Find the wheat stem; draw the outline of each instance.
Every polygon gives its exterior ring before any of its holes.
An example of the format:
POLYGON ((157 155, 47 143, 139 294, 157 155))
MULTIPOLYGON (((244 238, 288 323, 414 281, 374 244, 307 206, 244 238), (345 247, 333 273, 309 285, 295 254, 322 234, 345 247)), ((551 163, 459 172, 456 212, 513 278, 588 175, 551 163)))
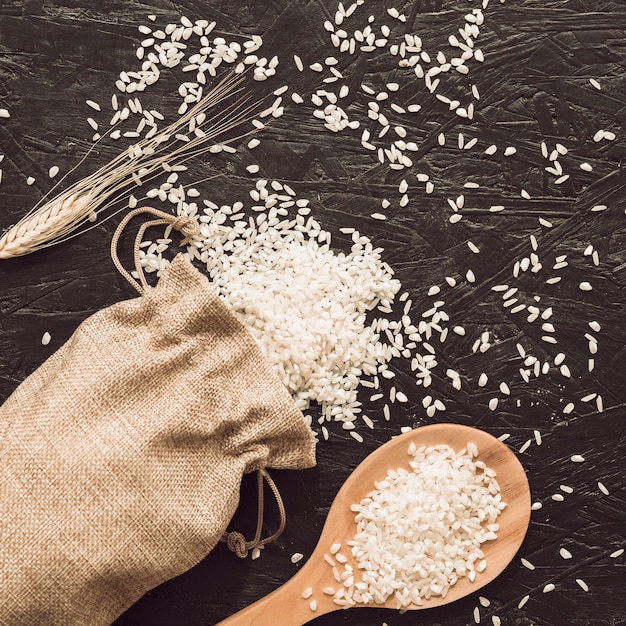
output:
MULTIPOLYGON (((69 238, 70 233, 102 209, 108 199, 132 184, 140 185, 157 175, 165 163, 181 162, 210 149, 206 144, 231 131, 244 122, 250 120, 262 101, 250 104, 243 95, 227 105, 225 109, 207 117, 206 112, 227 98, 231 98, 242 90, 243 74, 232 74, 226 76, 193 107, 182 116, 152 137, 143 139, 119 154, 94 173, 76 183, 29 213, 0 237, 0 259, 22 256, 69 238), (185 141, 175 137, 195 119, 199 132, 185 141)), ((250 133, 245 133, 234 139, 238 139, 250 133)))

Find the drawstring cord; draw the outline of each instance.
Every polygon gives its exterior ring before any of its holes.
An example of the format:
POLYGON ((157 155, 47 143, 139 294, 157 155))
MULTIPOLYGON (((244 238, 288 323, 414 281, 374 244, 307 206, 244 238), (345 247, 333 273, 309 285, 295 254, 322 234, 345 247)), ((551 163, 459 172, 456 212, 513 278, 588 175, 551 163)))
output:
MULTIPOLYGON (((111 245, 111 257, 117 269, 142 296, 149 287, 140 263, 140 246, 146 230, 154 226, 169 225, 186 236, 179 245, 186 246, 193 236, 199 233, 199 228, 197 222, 187 216, 175 216, 151 207, 146 206, 137 208, 129 212, 120 222, 112 238, 111 245), (142 223, 134 240, 133 255, 135 267, 140 283, 123 266, 119 259, 118 252, 118 243, 124 229, 134 217, 144 213, 150 214, 158 218, 142 223)), ((233 552, 240 558, 245 558, 249 551, 257 547, 261 547, 277 539, 282 533, 286 525, 286 512, 282 498, 277 487, 265 469, 259 469, 257 473, 257 487, 258 497, 257 520, 255 535, 251 541, 247 541, 242 533, 235 531, 225 532, 220 539, 233 552), (280 522, 278 530, 268 537, 261 539, 264 509, 264 479, 274 495, 279 510, 280 522)))
POLYGON ((186 236, 179 245, 183 246, 187 245, 193 236, 199 233, 198 223, 186 215, 178 216, 172 215, 151 207, 146 206, 137 208, 129 212, 120 222, 112 238, 111 245, 111 257, 117 269, 141 295, 149 288, 140 261, 140 246, 146 230, 152 227, 162 225, 169 225, 186 236), (136 281, 130 273, 124 268, 119 259, 117 248, 123 230, 134 217, 144 213, 150 213, 159 219, 145 222, 140 226, 134 242, 133 253, 135 267, 140 283, 136 281))
POLYGON ((265 469, 259 469, 257 473, 258 509, 257 510, 257 524, 254 538, 247 542, 244 535, 237 531, 225 532, 219 541, 227 544, 225 545, 240 558, 245 558, 249 551, 257 547, 261 547, 277 539, 283 533, 286 523, 286 513, 283 501, 277 487, 265 469), (280 522, 278 530, 268 537, 261 539, 264 509, 264 498, 263 494, 264 488, 264 479, 272 491, 278 506, 280 517, 280 522))

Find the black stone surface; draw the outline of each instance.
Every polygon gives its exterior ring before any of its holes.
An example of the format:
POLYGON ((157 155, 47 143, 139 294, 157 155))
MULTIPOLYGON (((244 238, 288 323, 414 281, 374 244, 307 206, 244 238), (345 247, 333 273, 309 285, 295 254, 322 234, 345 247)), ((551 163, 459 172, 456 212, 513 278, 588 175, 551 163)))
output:
MULTIPOLYGON (((469 76, 450 75, 446 86, 466 92, 473 82, 481 92, 473 122, 455 115, 385 51, 342 56, 331 44, 322 22, 333 17, 338 6, 332 0, 182 1, 83 1, 5 0, 0 3, 0 108, 8 108, 12 117, 0 120, 1 181, 0 228, 13 224, 52 188, 47 169, 55 164, 75 178, 85 176, 113 157, 119 144, 104 141, 80 165, 92 142, 85 99, 96 99, 106 109, 120 71, 136 68, 137 27, 155 13, 159 26, 187 17, 217 21, 216 36, 263 35, 265 55, 278 54, 282 61, 271 88, 287 84, 305 98, 305 105, 292 106, 261 135, 261 147, 192 161, 190 175, 204 195, 219 204, 245 199, 258 176, 287 182, 302 197, 310 198, 314 217, 335 236, 335 246, 347 249, 350 241, 337 229, 353 225, 372 238, 411 295, 414 321, 431 306, 430 285, 444 285, 440 296, 453 323, 465 326, 467 333, 437 346, 439 365, 430 391, 416 385, 407 363, 393 363, 398 385, 409 397, 408 404, 394 404, 390 423, 381 418, 382 405, 365 402, 365 411, 377 421, 375 431, 359 428, 366 440, 360 445, 338 427, 318 448, 318 468, 301 472, 274 472, 287 504, 288 528, 256 561, 238 559, 221 545, 190 572, 153 590, 116 621, 116 626, 197 626, 215 623, 287 581, 312 552, 334 494, 357 463, 401 428, 445 420, 473 425, 499 436, 510 432, 509 444, 516 452, 529 438, 534 441, 519 457, 527 470, 533 496, 544 508, 533 512, 529 532, 517 558, 499 578, 478 593, 444 608, 400 615, 395 611, 364 609, 333 613, 313 621, 321 626, 347 623, 370 626, 473 624, 479 594, 490 599, 490 607, 480 609, 483 625, 496 615, 508 626, 614 626, 625 623, 624 558, 608 556, 626 544, 625 451, 626 176, 621 165, 626 151, 626 4, 616 0, 523 0, 490 3, 479 40, 486 62, 472 64, 469 76), (419 147, 412 169, 394 172, 363 149, 359 141, 370 97, 358 89, 362 81, 379 90, 392 80, 402 85, 392 101, 422 103, 419 114, 389 116, 393 123, 402 123, 419 147), (332 135, 312 116, 311 93, 344 83, 322 84, 323 73, 296 71, 292 54, 300 54, 306 66, 334 54, 351 92, 343 107, 363 124, 361 129, 332 135), (504 283, 520 287, 522 301, 552 310, 557 346, 542 341, 541 321, 527 323, 526 313, 511 314, 491 287, 504 283), (552 364, 548 374, 523 382, 515 343, 551 364, 557 352, 564 352, 573 377, 564 378, 552 364), (551 151, 557 141, 569 148, 561 162, 570 179, 556 186, 539 149, 545 139, 551 151), (543 270, 512 278, 513 262, 531 254, 530 235, 536 236, 543 270), (445 401, 448 410, 428 418, 421 402, 427 392, 445 401), (462 222, 451 225, 448 199, 462 194, 466 196, 462 222), (488 329, 494 346, 485 354, 471 352, 474 340, 488 329), (585 333, 598 336, 595 371, 587 372, 588 344, 585 333), (455 392, 445 374, 447 366, 461 371, 464 389, 455 392), (480 139, 475 150, 460 150, 456 144, 458 133, 480 139), (384 223, 370 219, 385 197, 392 201, 384 223), (400 208, 398 184, 406 177, 411 202, 400 208), (414 176, 425 171, 436 184, 430 196, 414 176), (602 395, 604 410, 580 399, 592 391, 602 395), (575 489, 559 503, 550 499, 563 483, 575 489), (593 141, 598 128, 616 133, 614 141, 593 141), (568 267, 551 270, 557 256, 567 255, 568 267), (591 244, 599 254, 598 266, 583 252, 591 244), (483 370, 490 376, 488 386, 479 389, 476 379, 483 370), (500 380, 512 386, 510 398, 497 391, 500 380), (245 166, 258 161, 260 175, 248 175, 245 166), (496 412, 486 408, 492 396, 501 398, 496 412), (295 551, 306 555, 298 566, 289 561, 295 551), (458 286, 445 288, 445 276, 455 276, 458 286), (537 565, 533 572, 522 566, 519 556, 537 565), (483 154, 492 142, 500 147, 494 156, 483 154), (574 555, 569 561, 558 556, 562 546, 574 555), (599 334, 589 329, 591 319, 602 324, 599 334), (446 132, 446 147, 436 144, 439 132, 446 132), (518 148, 515 156, 502 156, 508 145, 518 148), (468 268, 476 274, 475 284, 464 279, 468 268), (590 293, 578 289, 580 281, 591 282, 590 293), (572 454, 583 454, 585 463, 571 463, 572 454), (526 593, 532 597, 521 610, 516 607, 526 593), (480 183, 479 189, 463 189, 468 180, 480 183), (563 277, 557 285, 544 282, 555 274, 563 277), (541 593, 549 581, 557 586, 550 594, 541 593), (533 430, 542 432, 542 445, 535 444, 533 430), (581 161, 593 165, 592 173, 579 169, 581 161), (568 401, 576 404, 570 415, 562 412, 568 401), (585 593, 574 580, 585 579, 589 592, 585 593), (489 212, 492 205, 506 205, 502 213, 489 212), (481 248, 477 255, 467 247, 470 240, 481 248), (609 489, 608 497, 599 492, 598 480, 609 489), (551 221, 552 229, 539 225, 539 217, 551 221), (601 92, 590 84, 589 77, 601 82, 601 92), (607 211, 591 211, 602 203, 607 211)), ((73 240, 20 259, 0 261, 0 401, 5 398, 94 312, 134 294, 110 262, 109 244, 118 216, 73 240), (41 335, 48 330, 53 340, 42 347, 41 335)), ((392 38, 416 32, 430 51, 449 50, 447 39, 479 1, 415 0, 394 5, 409 17, 404 25, 385 14, 392 2, 365 2, 356 25, 364 26, 369 13, 393 28, 392 38)), ((245 480, 235 525, 245 529, 254 523, 254 480, 245 480)), ((269 511, 266 529, 274 528, 278 514, 269 511)), ((164 91, 158 104, 171 104, 174 95, 164 91)))

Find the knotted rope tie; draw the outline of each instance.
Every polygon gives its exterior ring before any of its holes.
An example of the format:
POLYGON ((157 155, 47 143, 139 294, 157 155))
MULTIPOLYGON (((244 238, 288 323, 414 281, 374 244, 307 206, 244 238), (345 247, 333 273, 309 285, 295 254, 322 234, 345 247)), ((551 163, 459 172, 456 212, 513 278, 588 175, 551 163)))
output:
POLYGON ((227 538, 226 543, 229 550, 236 554, 237 557, 241 558, 245 558, 248 554, 249 550, 248 549, 247 542, 243 534, 236 531, 232 531, 227 534, 227 538))
POLYGON ((274 482, 265 469, 259 469, 257 473, 258 509, 257 510, 257 525, 255 535, 251 541, 247 541, 242 533, 235 531, 225 532, 220 539, 221 542, 225 542, 229 550, 233 552, 240 558, 245 558, 250 550, 259 547, 259 548, 277 539, 282 533, 286 524, 286 514, 282 498, 274 482), (264 478, 268 484, 276 500, 280 516, 280 524, 278 530, 270 536, 263 539, 261 537, 264 510, 263 483, 264 478))
POLYGON ((175 218, 171 223, 172 228, 180 232, 186 236, 180 243, 181 248, 182 247, 188 244, 194 236, 200 234, 200 228, 196 221, 185 215, 182 215, 175 218))
POLYGON ((111 243, 111 257, 117 269, 141 295, 149 287, 140 263, 140 247, 145 231, 150 227, 162 225, 171 225, 173 229, 179 231, 185 235, 180 245, 184 246, 188 244, 194 236, 200 233, 199 226, 196 221, 186 215, 176 216, 151 207, 147 206, 137 208, 129 212, 120 222, 113 236, 111 243), (118 257, 117 248, 119 240, 124 229, 132 218, 143 213, 151 214, 158 218, 141 224, 134 242, 134 260, 136 271, 141 283, 137 282, 133 277, 122 265, 118 257))

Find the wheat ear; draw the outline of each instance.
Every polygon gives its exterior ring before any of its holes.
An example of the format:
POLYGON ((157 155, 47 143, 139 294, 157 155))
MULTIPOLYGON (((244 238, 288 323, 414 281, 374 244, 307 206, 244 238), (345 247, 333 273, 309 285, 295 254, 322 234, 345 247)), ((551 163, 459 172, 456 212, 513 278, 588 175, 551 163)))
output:
POLYGON ((210 149, 206 147, 207 142, 214 140, 252 118, 262 101, 249 105, 244 98, 239 98, 211 117, 204 113, 241 90, 243 75, 231 73, 224 78, 189 111, 154 137, 143 139, 121 153, 93 174, 81 180, 25 216, 0 237, 0 259, 6 259, 25 255, 68 238, 68 234, 90 219, 94 219, 99 209, 107 199, 132 184, 140 185, 158 173, 164 164, 179 162, 210 149), (193 120, 197 120, 197 132, 189 141, 182 141, 175 136, 193 120), (168 149, 171 142, 179 144, 168 149))
POLYGON ((94 200, 93 194, 87 194, 79 195, 75 192, 70 192, 61 195, 43 206, 28 219, 21 221, 5 233, 0 239, 0 260, 25 255, 38 249, 60 232, 67 231, 85 219, 85 213, 94 200))

